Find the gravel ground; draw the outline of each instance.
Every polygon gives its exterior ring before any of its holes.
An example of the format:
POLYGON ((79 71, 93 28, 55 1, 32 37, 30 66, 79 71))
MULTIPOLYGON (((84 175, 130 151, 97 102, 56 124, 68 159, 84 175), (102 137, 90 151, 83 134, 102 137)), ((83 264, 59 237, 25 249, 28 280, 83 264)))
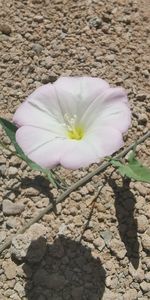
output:
MULTIPOLYGON (((12 299, 17 300, 126 300, 145 300, 150 299, 150 262, 149 258, 150 248, 150 200, 149 185, 137 182, 129 182, 121 179, 110 166, 103 174, 94 177, 92 181, 71 194, 62 204, 58 204, 53 213, 46 214, 38 224, 34 224, 25 233, 14 238, 11 248, 3 252, 0 259, 0 300, 12 299), (96 193, 98 185, 102 185, 102 190, 94 206, 92 206, 92 197, 96 193)), ((150 88, 149 84, 150 70, 149 64, 150 32, 148 21, 150 14, 150 0, 102 0, 22 0, 0 1, 0 42, 1 58, 0 65, 1 89, 0 102, 1 116, 10 119, 18 106, 34 89, 42 84, 55 81, 60 75, 85 75, 101 77, 113 85, 121 85, 127 89, 132 112, 132 126, 125 137, 126 146, 146 132, 150 127, 150 88)), ((23 224, 34 216, 60 193, 36 172, 31 172, 27 166, 7 150, 0 151, 0 199, 1 203, 0 220, 0 242, 3 243, 8 236, 16 232, 23 224)), ((98 166, 93 165, 88 169, 69 171, 58 167, 56 172, 66 180, 68 186, 98 166)), ((150 165, 150 140, 137 147, 137 154, 143 163, 150 165)), ((2 134, 3 139, 9 146, 9 140, 2 134)))

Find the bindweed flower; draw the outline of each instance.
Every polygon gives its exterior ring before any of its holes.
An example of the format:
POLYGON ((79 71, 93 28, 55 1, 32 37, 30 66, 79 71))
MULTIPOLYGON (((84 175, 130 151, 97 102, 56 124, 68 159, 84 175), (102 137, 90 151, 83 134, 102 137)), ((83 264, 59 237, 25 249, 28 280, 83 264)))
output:
POLYGON ((92 163, 98 162, 101 159, 112 154, 123 146, 123 141, 122 134, 127 131, 131 121, 131 116, 127 97, 125 91, 120 87, 111 88, 107 82, 99 78, 83 77, 60 77, 54 84, 47 84, 40 87, 31 94, 24 103, 20 105, 15 114, 13 120, 19 128, 16 133, 16 138, 17 142, 29 158, 43 167, 52 168, 59 164, 66 168, 75 169, 87 166, 92 163))

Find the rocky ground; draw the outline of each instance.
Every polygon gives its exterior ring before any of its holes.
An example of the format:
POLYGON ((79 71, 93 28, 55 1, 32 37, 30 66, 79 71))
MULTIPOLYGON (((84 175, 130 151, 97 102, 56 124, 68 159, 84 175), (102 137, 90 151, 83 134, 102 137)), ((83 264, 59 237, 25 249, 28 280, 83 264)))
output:
MULTIPOLYGON (((45 215, 40 222, 33 225, 25 233, 14 238, 10 249, 5 250, 0 256, 0 300, 12 299, 17 300, 126 300, 150 300, 150 261, 149 257, 150 249, 150 200, 149 185, 137 182, 127 182, 114 172, 110 166, 104 173, 94 177, 92 181, 71 194, 62 204, 58 204, 54 211, 45 215), (100 184, 102 189, 93 209, 91 202, 100 184)), ((55 81, 60 75, 86 75, 101 77, 111 84, 125 87, 128 92, 132 113, 132 126, 125 137, 126 146, 147 131, 150 126, 150 104, 149 87, 150 67, 149 63, 150 31, 148 22, 150 15, 150 5, 149 0, 44 0, 1 0, 0 7, 0 46, 1 56, 0 69, 1 85, 0 104, 1 116, 10 119, 18 106, 34 89, 42 84, 55 81)), ((1 228, 0 235, 1 244, 41 210, 57 197, 62 191, 54 188, 36 172, 31 172, 29 167, 14 156, 7 150, 0 150, 0 224, 1 228)), ((57 169, 58 174, 66 179, 68 185, 76 181, 98 166, 92 165, 89 169, 70 171, 61 168, 57 169)), ((137 153, 139 157, 146 165, 150 165, 150 141, 146 140, 144 144, 137 147, 137 153)), ((9 141, 1 130, 3 141, 9 145, 9 141)))

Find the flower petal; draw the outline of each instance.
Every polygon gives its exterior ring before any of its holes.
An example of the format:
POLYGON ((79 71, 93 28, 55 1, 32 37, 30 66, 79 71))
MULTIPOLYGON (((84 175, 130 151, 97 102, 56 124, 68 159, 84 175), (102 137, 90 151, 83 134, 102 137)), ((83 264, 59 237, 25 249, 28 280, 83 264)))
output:
POLYGON ((77 169, 83 167, 85 167, 92 163, 98 162, 99 160, 99 158, 95 150, 94 148, 93 150, 93 145, 88 142, 89 141, 83 140, 78 141, 76 140, 66 140, 66 142, 61 155, 60 160, 60 164, 64 167, 70 169, 77 169))
POLYGON ((64 129, 62 125, 64 121, 60 108, 60 107, 57 101, 57 96, 54 88, 51 84, 47 84, 47 85, 42 86, 35 91, 29 96, 25 102, 21 104, 14 115, 13 120, 18 126, 22 126, 25 125, 43 128, 59 134, 64 136, 64 129))
POLYGON ((109 84, 106 81, 99 78, 89 77, 61 77, 52 85, 54 85, 57 91, 64 91, 65 95, 68 94, 70 97, 70 105, 76 105, 76 112, 74 113, 77 113, 78 117, 82 115, 87 108, 99 95, 103 94, 105 90, 109 88, 109 84), (76 100, 76 103, 73 103, 74 100, 76 100))
POLYGON ((61 151, 62 153, 64 139, 58 137, 54 134, 45 130, 39 128, 35 128, 30 126, 23 126, 18 129, 16 135, 16 140, 19 145, 27 156, 32 160, 38 164, 43 167, 51 168, 59 164, 60 157, 61 151))
POLYGON ((111 155, 122 147, 124 144, 122 137, 122 135, 120 131, 114 128, 108 126, 104 126, 106 127, 94 129, 96 130, 92 132, 87 134, 85 138, 88 143, 92 145, 93 149, 101 159, 102 158, 111 155))
POLYGON ((126 94, 123 88, 108 88, 103 94, 103 95, 97 97, 94 102, 91 103, 91 104, 85 112, 81 120, 81 123, 86 124, 87 132, 88 130, 92 130, 98 126, 111 126, 119 130, 123 133, 127 130, 130 124, 131 120, 131 115, 126 94))

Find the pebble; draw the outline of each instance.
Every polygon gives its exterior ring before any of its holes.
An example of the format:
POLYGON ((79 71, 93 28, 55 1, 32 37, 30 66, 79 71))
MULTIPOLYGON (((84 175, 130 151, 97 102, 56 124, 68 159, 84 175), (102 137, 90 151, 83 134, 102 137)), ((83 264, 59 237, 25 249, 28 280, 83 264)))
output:
POLYGON ((145 232, 148 226, 148 220, 146 216, 144 215, 139 215, 137 218, 137 226, 138 232, 143 233, 145 232))
POLYGON ((101 237, 103 238, 106 245, 109 246, 110 243, 112 238, 112 234, 111 231, 107 230, 100 232, 101 237))
POLYGON ((19 234, 13 238, 11 248, 11 253, 17 260, 21 261, 25 259, 31 263, 40 262, 44 255, 45 255, 46 249, 46 238, 45 240, 46 228, 41 224, 34 223, 24 234, 19 234))
POLYGON ((146 125, 146 124, 148 121, 147 115, 143 113, 141 113, 140 115, 139 113, 138 122, 141 126, 142 125, 146 125))
POLYGON ((2 230, 0 232, 0 245, 6 238, 6 232, 2 230))
POLYGON ((5 261, 4 261, 2 265, 2 266, 4 270, 5 276, 6 274, 7 279, 12 280, 10 279, 16 278, 17 271, 16 266, 16 264, 10 259, 5 261))
POLYGON ((141 267, 141 265, 139 265, 138 269, 135 269, 132 264, 131 262, 129 265, 129 272, 133 278, 134 279, 138 282, 142 282, 143 281, 145 276, 144 275, 144 271, 141 267))
POLYGON ((91 231, 92 230, 86 230, 84 233, 84 237, 83 235, 84 239, 85 240, 89 242, 92 242, 94 238, 93 239, 93 235, 91 231))
POLYGON ((16 215, 21 213, 25 208, 25 206, 21 203, 13 203, 9 200, 5 199, 4 201, 3 199, 2 208, 4 215, 16 215))
POLYGON ((43 22, 43 16, 39 15, 35 15, 37 16, 34 16, 34 21, 38 22, 39 23, 43 22))
POLYGON ((112 251, 113 251, 117 258, 122 259, 124 258, 126 254, 126 250, 123 242, 120 241, 114 238, 115 239, 112 239, 109 245, 109 247, 111 250, 112 251))
POLYGON ((150 290, 150 283, 149 283, 145 281, 143 281, 140 285, 140 286, 144 293, 147 292, 149 292, 150 290))
POLYGON ((144 249, 148 251, 150 251, 150 236, 148 234, 144 233, 142 237, 142 244, 144 249))
POLYGON ((144 101, 145 100, 147 95, 144 93, 139 93, 138 95, 137 93, 136 99, 139 101, 144 101))
POLYGON ((115 59, 115 55, 111 54, 113 55, 108 55, 104 58, 108 61, 113 62, 115 59))
POLYGON ((147 195, 147 189, 142 183, 138 182, 137 182, 133 185, 135 185, 135 189, 139 192, 140 195, 145 196, 147 195))
POLYGON ((91 27, 95 27, 97 29, 101 27, 102 23, 102 19, 98 17, 92 17, 94 18, 90 18, 89 22, 89 26, 91 27))
POLYGON ((8 171, 8 175, 13 178, 14 177, 15 177, 18 172, 18 169, 15 167, 11 167, 13 166, 9 167, 8 171))
POLYGON ((36 43, 32 45, 32 49, 35 53, 36 51, 37 56, 38 55, 42 52, 43 48, 40 44, 36 43))
POLYGON ((7 167, 6 169, 6 165, 0 165, 0 175, 3 176, 5 175, 6 171, 7 167))
POLYGON ((25 290, 21 283, 19 282, 17 282, 14 287, 14 290, 17 291, 21 299, 25 296, 25 290))
POLYGON ((103 239, 99 237, 96 239, 94 239, 93 243, 96 247, 96 249, 97 247, 99 251, 102 251, 105 246, 105 243, 103 239))
POLYGON ((8 35, 10 35, 12 31, 11 27, 7 24, 1 23, 0 26, 0 30, 3 34, 8 35))
POLYGON ((129 289, 129 290, 125 292, 123 296, 123 300, 136 300, 139 298, 137 296, 138 294, 136 289, 129 289))

